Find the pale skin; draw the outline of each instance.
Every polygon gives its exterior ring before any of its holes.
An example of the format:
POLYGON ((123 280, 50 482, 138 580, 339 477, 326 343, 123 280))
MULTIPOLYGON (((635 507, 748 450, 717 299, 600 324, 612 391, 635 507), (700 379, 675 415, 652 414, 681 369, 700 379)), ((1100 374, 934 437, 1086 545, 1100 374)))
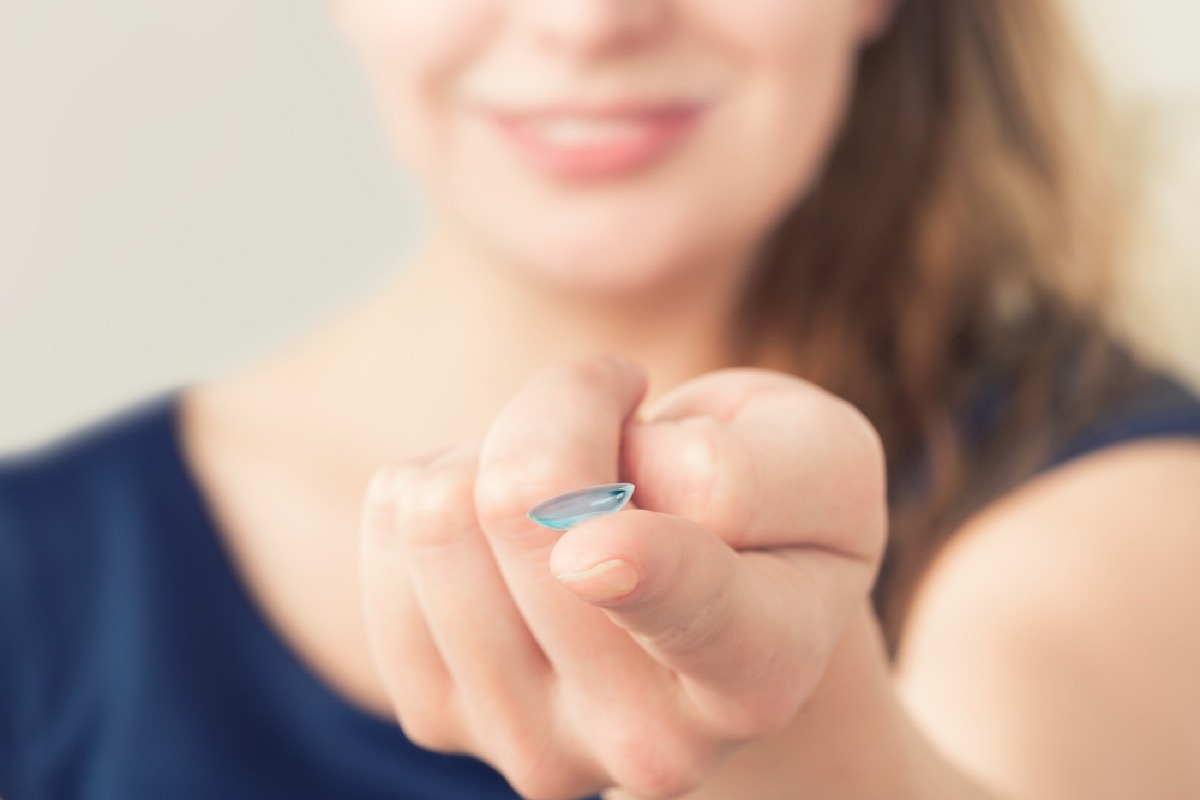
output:
POLYGON ((184 445, 248 589, 295 654, 352 704, 400 723, 419 744, 483 757, 530 797, 565 798, 603 790, 609 797, 1028 798, 1188 797, 1199 794, 1200 627, 1191 619, 1200 591, 1187 565, 1200 563, 1200 445, 1170 439, 1123 446, 1077 460, 1002 498, 969 523, 924 579, 897 665, 886 663, 865 601, 886 533, 881 451, 873 431, 851 407, 776 369, 768 350, 748 369, 730 370, 735 293, 762 227, 811 176, 836 125, 850 53, 886 25, 887 3, 834 1, 739 3, 736 21, 718 0, 647 2, 458 0, 437 6, 401 0, 336 0, 339 24, 363 57, 400 151, 417 164, 437 214, 425 246, 386 289, 288 350, 191 389, 184 399, 184 445), (711 127, 672 162, 652 173, 602 187, 550 183, 516 163, 452 110, 450 86, 484 86, 499 94, 521 85, 522 64, 570 65, 562 74, 637 77, 648 67, 665 86, 702 65, 722 94, 711 127), (632 508, 561 535, 533 526, 523 511, 551 494, 623 478, 638 484, 632 508), (715 153, 746 152, 736 176, 715 153), (708 198, 748 197, 733 210, 708 198), (598 353, 621 353, 634 363, 612 364, 598 353))

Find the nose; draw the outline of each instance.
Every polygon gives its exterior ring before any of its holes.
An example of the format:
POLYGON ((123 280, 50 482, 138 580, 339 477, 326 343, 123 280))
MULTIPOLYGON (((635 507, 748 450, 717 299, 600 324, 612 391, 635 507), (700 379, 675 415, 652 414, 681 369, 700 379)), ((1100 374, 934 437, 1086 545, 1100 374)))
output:
POLYGON ((596 55, 637 48, 659 36, 665 27, 667 15, 665 0, 526 0, 521 3, 520 24, 523 30, 534 37, 540 45, 577 54, 596 55))

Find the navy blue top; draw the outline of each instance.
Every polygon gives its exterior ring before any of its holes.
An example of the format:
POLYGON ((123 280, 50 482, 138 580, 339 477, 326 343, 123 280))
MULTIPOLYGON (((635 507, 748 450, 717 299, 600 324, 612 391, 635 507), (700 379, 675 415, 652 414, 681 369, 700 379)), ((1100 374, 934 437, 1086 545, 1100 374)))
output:
POLYGON ((128 800, 265 798, 495 800, 518 797, 499 774, 479 760, 431 753, 410 743, 396 724, 354 707, 317 678, 276 635, 248 595, 220 541, 214 521, 182 455, 177 434, 178 388, 130 407, 37 452, 0 460, 0 795, 7 800, 128 800))
MULTIPOLYGON (((353 707, 310 672, 275 634, 240 583, 199 489, 189 472, 176 437, 178 387, 128 408, 41 449, 0 460, 0 793, 6 800, 188 798, 490 799, 516 797, 498 773, 475 759, 429 753, 409 743, 397 725, 353 707)), ((1058 456, 1065 458, 1135 437, 1166 435, 1200 436, 1200 399, 1165 381, 1116 410, 1058 456)))

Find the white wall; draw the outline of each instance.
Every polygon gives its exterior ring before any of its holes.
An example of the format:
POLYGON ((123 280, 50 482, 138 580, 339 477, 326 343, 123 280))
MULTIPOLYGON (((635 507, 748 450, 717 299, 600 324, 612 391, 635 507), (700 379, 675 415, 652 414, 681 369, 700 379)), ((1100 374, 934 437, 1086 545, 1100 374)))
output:
POLYGON ((145 393, 234 363, 302 331, 378 278, 393 263, 415 221, 413 204, 386 154, 351 57, 335 37, 322 0, 216 0, 182 4, 145 0, 50 0, 0 5, 0 450, 29 443, 145 393))
POLYGON ((1152 353, 1169 358, 1200 387, 1200 237, 1200 48, 1196 39, 1200 28, 1200 4, 1192 0, 1069 0, 1097 66, 1133 118, 1142 121, 1150 135, 1146 143, 1148 192, 1139 200, 1148 224, 1142 231, 1126 285, 1126 311, 1130 326, 1152 353))
POLYGON ((1200 96, 1200 51, 1197 47, 1197 33, 1200 29, 1200 5, 1193 0, 1067 0, 1089 41, 1101 66, 1119 89, 1128 92, 1187 96, 1194 101, 1200 96))
MULTIPOLYGON (((414 203, 389 158, 355 67, 331 30, 322 0, 219 0, 181 5, 150 0, 50 0, 7 4, 0 12, 0 450, 27 445, 148 392, 226 367, 301 332, 371 285, 397 260, 418 225, 414 203)), ((1199 174, 1200 49, 1194 43, 1200 8, 1193 0, 1072 0, 1123 91, 1169 98, 1172 137, 1184 146, 1159 168, 1165 176, 1199 174)), ((1197 296, 1181 288, 1197 274, 1175 238, 1147 261, 1147 271, 1177 310, 1197 296)), ((1163 181, 1158 215, 1189 224, 1195 208, 1174 182, 1163 181)), ((1200 332, 1184 323, 1166 332, 1176 343, 1200 332)))

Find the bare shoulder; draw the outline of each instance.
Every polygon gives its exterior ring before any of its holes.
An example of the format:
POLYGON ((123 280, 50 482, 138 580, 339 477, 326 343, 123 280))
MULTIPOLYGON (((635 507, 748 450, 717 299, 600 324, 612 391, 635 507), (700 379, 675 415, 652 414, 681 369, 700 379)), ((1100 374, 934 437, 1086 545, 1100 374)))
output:
POLYGON ((916 599, 896 666, 897 687, 917 718, 948 754, 1015 797, 1200 797, 1200 681, 1200 579, 1200 440, 1162 439, 1120 445, 1070 462, 1001 499, 968 523, 932 568, 916 599))

